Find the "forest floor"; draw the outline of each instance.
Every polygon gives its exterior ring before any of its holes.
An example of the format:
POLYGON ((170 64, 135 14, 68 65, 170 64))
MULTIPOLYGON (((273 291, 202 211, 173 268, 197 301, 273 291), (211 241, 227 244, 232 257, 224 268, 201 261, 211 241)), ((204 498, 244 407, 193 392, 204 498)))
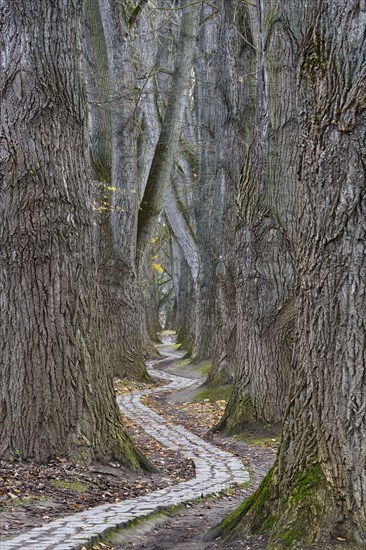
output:
MULTIPOLYGON (((207 368, 205 364, 193 365, 186 361, 179 362, 163 368, 174 374, 197 378, 197 386, 175 393, 163 392, 143 398, 144 402, 170 422, 182 425, 189 430, 207 441, 240 457, 251 472, 251 482, 244 488, 232 489, 217 496, 179 506, 176 510, 169 512, 161 512, 134 526, 114 534, 101 546, 96 545, 94 550, 125 550, 130 548, 134 550, 265 550, 267 538, 263 535, 243 537, 239 540, 227 541, 220 539, 212 539, 210 531, 248 497, 257 487, 273 463, 279 443, 279 426, 267 426, 252 424, 245 432, 233 437, 224 437, 219 434, 213 434, 208 430, 217 423, 221 417, 227 400, 217 398, 221 392, 227 398, 227 388, 223 387, 218 391, 211 391, 203 385, 207 368)), ((298 550, 349 550, 346 542, 335 541, 325 545, 314 545, 310 547, 298 547, 298 550)))
POLYGON ((161 368, 178 375, 197 378, 197 385, 175 393, 163 391, 143 398, 143 402, 171 423, 179 424, 198 436, 239 457, 251 473, 251 483, 244 488, 231 489, 217 496, 180 506, 175 512, 157 514, 133 528, 121 531, 110 539, 110 550, 121 550, 127 548, 142 550, 198 550, 250 548, 254 550, 263 549, 265 545, 263 537, 257 537, 249 543, 229 545, 222 540, 209 540, 209 529, 213 527, 238 506, 258 485, 273 463, 278 443, 279 426, 270 426, 266 428, 254 426, 246 433, 236 437, 223 437, 208 431, 222 418, 230 389, 226 387, 211 390, 203 384, 209 367, 207 363, 193 365, 187 360, 183 360, 173 365, 161 368))
MULTIPOLYGON (((173 365, 163 367, 171 372, 198 379, 195 387, 175 393, 165 391, 143 398, 147 404, 170 422, 182 425, 195 434, 240 457, 251 473, 251 483, 244 488, 232 489, 223 494, 182 505, 173 511, 158 513, 132 527, 116 533, 103 543, 94 545, 92 549, 119 550, 130 548, 136 550, 232 550, 242 549, 260 550, 266 547, 264 536, 252 537, 229 543, 220 539, 209 541, 209 531, 243 501, 257 486, 273 463, 278 443, 278 426, 261 427, 254 425, 247 432, 231 438, 207 432, 221 418, 229 391, 226 387, 213 391, 203 386, 208 364, 192 365, 183 360, 173 365)), ((65 460, 55 459, 52 463, 40 466, 22 461, 20 455, 8 462, 0 461, 0 550, 2 540, 65 515, 108 502, 117 502, 175 484, 194 477, 194 464, 176 452, 164 448, 130 421, 127 421, 127 429, 133 441, 161 471, 157 474, 137 475, 114 463, 108 465, 94 464, 88 468, 74 467, 65 460)), ((117 394, 135 390, 137 385, 119 381, 116 386, 117 394)), ((321 550, 336 547, 335 546, 311 547, 321 550)))

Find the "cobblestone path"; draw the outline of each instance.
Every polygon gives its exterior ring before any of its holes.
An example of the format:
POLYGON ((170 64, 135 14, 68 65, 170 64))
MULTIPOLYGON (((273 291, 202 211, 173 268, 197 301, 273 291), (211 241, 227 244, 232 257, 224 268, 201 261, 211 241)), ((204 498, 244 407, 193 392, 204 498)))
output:
MULTIPOLYGON (((170 384, 156 388, 131 393, 119 397, 118 402, 123 413, 137 423, 150 435, 168 448, 178 450, 187 458, 191 458, 195 465, 195 478, 173 486, 115 504, 104 504, 85 511, 61 518, 12 538, 0 541, 0 550, 76 550, 84 546, 88 546, 107 534, 112 529, 123 528, 133 521, 147 516, 157 511, 197 498, 218 492, 236 484, 241 484, 249 480, 249 475, 242 462, 229 453, 217 448, 191 433, 181 426, 169 424, 160 416, 140 402, 141 397, 153 392, 181 389, 194 385, 195 381, 158 370, 152 367, 167 361, 167 357, 159 361, 154 361, 149 365, 149 372, 154 376, 168 380, 170 384)), ((181 358, 169 352, 168 360, 181 358)))

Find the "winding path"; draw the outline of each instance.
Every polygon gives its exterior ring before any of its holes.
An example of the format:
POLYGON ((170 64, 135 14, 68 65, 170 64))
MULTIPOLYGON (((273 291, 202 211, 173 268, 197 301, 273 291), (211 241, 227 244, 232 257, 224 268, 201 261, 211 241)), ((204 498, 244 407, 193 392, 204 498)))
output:
POLYGON ((217 448, 191 433, 181 426, 169 424, 160 416, 140 402, 141 396, 169 389, 175 390, 186 388, 194 384, 195 380, 190 379, 157 370, 153 368, 160 363, 181 357, 170 352, 163 360, 149 362, 148 369, 151 375, 170 380, 169 384, 161 387, 135 392, 119 397, 118 403, 123 413, 142 427, 144 431, 168 448, 178 450, 186 457, 194 461, 196 475, 193 479, 173 486, 115 504, 105 504, 94 507, 86 511, 67 516, 26 532, 11 539, 0 541, 0 550, 76 550, 84 546, 88 546, 107 534, 109 530, 125 527, 131 522, 149 515, 156 511, 160 510, 221 491, 231 486, 249 481, 249 475, 242 462, 229 453, 217 448))

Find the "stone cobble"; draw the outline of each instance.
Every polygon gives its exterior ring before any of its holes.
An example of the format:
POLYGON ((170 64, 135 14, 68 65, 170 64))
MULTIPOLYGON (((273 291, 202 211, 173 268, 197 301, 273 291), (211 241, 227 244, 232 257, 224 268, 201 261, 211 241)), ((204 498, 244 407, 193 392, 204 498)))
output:
MULTIPOLYGON (((0 550, 77 550, 84 546, 89 546, 112 530, 125 527, 135 520, 148 516, 154 512, 198 498, 219 492, 231 486, 249 481, 249 475, 241 461, 229 453, 217 448, 180 426, 168 424, 163 418, 140 402, 141 397, 150 393, 171 390, 184 389, 194 384, 195 380, 156 370, 153 365, 167 361, 167 357, 162 360, 150 362, 148 366, 151 375, 170 381, 167 385, 152 389, 135 392, 119 397, 118 403, 123 413, 141 426, 145 432, 170 449, 179 450, 184 457, 193 460, 195 467, 195 478, 168 488, 154 491, 146 495, 123 501, 117 504, 104 504, 54 521, 12 538, 0 541, 0 550)), ((169 353, 168 359, 179 359, 179 356, 169 353)))

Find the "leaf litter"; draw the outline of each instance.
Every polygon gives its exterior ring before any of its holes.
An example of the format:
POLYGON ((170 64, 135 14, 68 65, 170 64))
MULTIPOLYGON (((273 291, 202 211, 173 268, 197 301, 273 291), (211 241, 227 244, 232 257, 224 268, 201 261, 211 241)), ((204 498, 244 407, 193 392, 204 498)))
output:
POLYGON ((116 463, 105 464, 96 462, 88 467, 74 466, 65 459, 57 458, 46 464, 38 464, 22 461, 16 456, 13 461, 0 460, 0 537, 14 536, 30 528, 38 526, 73 512, 78 512, 105 503, 115 503, 173 485, 194 477, 194 464, 175 451, 163 447, 155 440, 150 437, 137 425, 125 417, 124 424, 133 442, 159 470, 159 472, 136 475, 120 464, 116 463))

